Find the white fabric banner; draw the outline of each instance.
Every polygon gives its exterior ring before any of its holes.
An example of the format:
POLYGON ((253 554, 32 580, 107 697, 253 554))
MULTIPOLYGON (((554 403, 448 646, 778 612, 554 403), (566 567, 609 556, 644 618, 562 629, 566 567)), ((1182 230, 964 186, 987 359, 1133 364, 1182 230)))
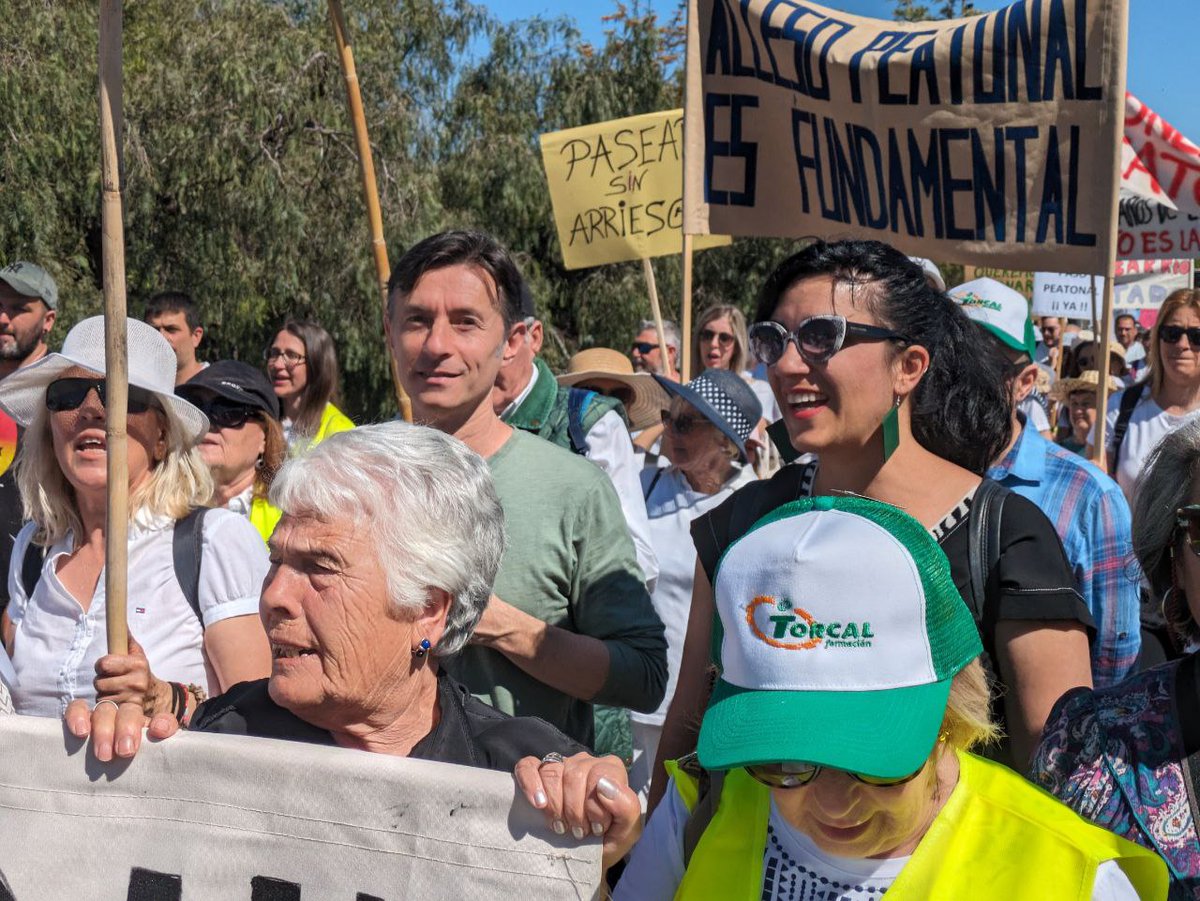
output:
MULTIPOLYGON (((1171 292, 1192 286, 1193 266, 1192 260, 1150 260, 1146 261, 1116 261, 1114 290, 1114 310, 1157 309, 1171 292)), ((1091 295, 1093 276, 1035 272, 1033 282, 1032 313, 1038 316, 1059 316, 1092 321, 1091 295)), ((1098 303, 1102 301, 1103 281, 1095 277, 1098 303)))
POLYGON ((510 774, 305 744, 188 732, 144 747, 131 764, 101 764, 55 720, 0 716, 0 759, 6 761, 0 787, 4 848, 0 864, 8 889, 0 888, 3 901, 357 901, 558 901, 599 898, 600 846, 556 838, 546 827, 543 816, 518 797, 510 774))

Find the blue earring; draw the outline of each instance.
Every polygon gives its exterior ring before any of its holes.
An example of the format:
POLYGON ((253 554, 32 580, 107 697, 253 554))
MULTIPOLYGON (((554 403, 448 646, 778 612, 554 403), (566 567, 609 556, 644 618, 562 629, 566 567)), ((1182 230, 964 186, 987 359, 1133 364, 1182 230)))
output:
POLYGON ((424 658, 432 646, 430 641, 426 638, 420 641, 418 647, 412 651, 413 656, 417 658, 424 658))

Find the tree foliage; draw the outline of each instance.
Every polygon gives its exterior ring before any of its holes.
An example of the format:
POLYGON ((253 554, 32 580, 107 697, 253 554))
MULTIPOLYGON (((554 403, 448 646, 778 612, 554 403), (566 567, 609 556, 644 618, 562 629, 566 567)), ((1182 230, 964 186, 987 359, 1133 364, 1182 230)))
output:
MULTIPOLYGON (((382 418, 394 410, 353 137, 324 0, 134 0, 125 4, 125 211, 128 287, 132 315, 150 293, 168 288, 190 291, 203 305, 209 359, 230 356, 256 361, 277 326, 289 314, 312 317, 329 328, 339 348, 348 410, 360 418, 382 418)), ((678 19, 663 24, 637 4, 617 7, 604 46, 591 46, 563 19, 501 23, 467 0, 345 0, 374 153, 389 251, 393 259, 414 241, 446 226, 479 226, 495 233, 517 253, 551 329, 548 353, 559 360, 582 345, 624 346, 648 308, 640 267, 634 263, 569 273, 563 269, 536 137, 542 132, 680 106, 678 19)), ((96 102, 96 4, 15 0, 0 22, 0 107, 6 111, 0 154, 0 262, 33 258, 59 280, 64 327, 101 309, 98 116, 96 102)), ((696 255, 696 302, 719 298, 745 304, 787 242, 747 241, 696 255)), ((679 260, 655 261, 666 315, 678 312, 679 260)))
POLYGON ((932 8, 915 0, 892 0, 894 7, 894 18, 901 21, 922 21, 934 19, 948 19, 963 18, 980 14, 980 10, 976 8, 972 0, 941 0, 932 8))

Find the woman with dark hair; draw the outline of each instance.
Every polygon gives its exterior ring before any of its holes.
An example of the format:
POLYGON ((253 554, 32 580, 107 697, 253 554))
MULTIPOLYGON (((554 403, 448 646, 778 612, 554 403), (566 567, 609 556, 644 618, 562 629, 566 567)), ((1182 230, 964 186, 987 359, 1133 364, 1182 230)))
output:
MULTIPOLYGON (((1033 504, 1015 495, 1003 495, 997 530, 983 528, 997 500, 990 482, 972 519, 970 512, 984 472, 1008 445, 1011 427, 1010 405, 1001 371, 981 350, 980 334, 953 301, 929 286, 921 268, 895 249, 873 240, 813 244, 783 262, 766 281, 750 336, 751 347, 765 365, 794 451, 818 456, 819 463, 788 465, 769 481, 752 483, 691 525, 699 557, 687 637, 675 696, 664 727, 659 760, 675 759, 690 750, 707 695, 706 667, 714 661, 712 575, 722 552, 762 516, 797 497, 852 493, 903 508, 934 534, 950 561, 954 580, 979 622, 984 647, 1005 690, 1002 706, 1015 760, 1024 767, 1053 703, 1069 688, 1091 684, 1087 630, 1092 624, 1052 524, 1033 504), (988 537, 972 574, 971 532, 988 537)), ((665 780, 659 771, 655 785, 660 793, 665 780)))
POLYGON ((338 392, 338 366, 335 346, 329 333, 318 324, 289 318, 280 329, 266 352, 266 370, 281 405, 283 430, 290 449, 294 451, 310 448, 332 434, 354 428, 354 423, 333 404, 338 392))
POLYGON ((1166 861, 1171 874, 1171 899, 1200 899, 1200 823, 1194 813, 1200 808, 1200 621, 1200 421, 1194 419, 1166 435, 1149 457, 1133 511, 1133 550, 1155 596, 1162 598, 1162 612, 1172 641, 1184 657, 1156 666, 1103 690, 1078 689, 1065 695, 1054 707, 1032 765, 1032 779, 1090 821, 1156 852, 1166 861))

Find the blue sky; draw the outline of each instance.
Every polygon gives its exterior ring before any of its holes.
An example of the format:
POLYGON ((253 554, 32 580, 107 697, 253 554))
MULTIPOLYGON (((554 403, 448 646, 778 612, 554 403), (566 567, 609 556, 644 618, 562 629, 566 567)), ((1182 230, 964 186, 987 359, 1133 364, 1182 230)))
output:
MULTIPOLYGON (((1196 67, 1196 36, 1200 31, 1200 0, 1131 0, 1128 89, 1196 143, 1200 142, 1200 76, 1196 67)), ((524 18, 536 15, 557 16, 567 11, 585 37, 597 43, 602 41, 605 25, 600 18, 616 9, 614 0, 574 0, 569 4, 547 0, 483 0, 483 4, 504 20, 524 18)), ((823 5, 852 13, 890 19, 892 4, 887 0, 824 0, 823 5)), ((675 0, 646 0, 649 4, 667 18, 676 6, 675 0)), ((975 0, 981 10, 990 11, 1006 5, 1006 0, 975 0)))

